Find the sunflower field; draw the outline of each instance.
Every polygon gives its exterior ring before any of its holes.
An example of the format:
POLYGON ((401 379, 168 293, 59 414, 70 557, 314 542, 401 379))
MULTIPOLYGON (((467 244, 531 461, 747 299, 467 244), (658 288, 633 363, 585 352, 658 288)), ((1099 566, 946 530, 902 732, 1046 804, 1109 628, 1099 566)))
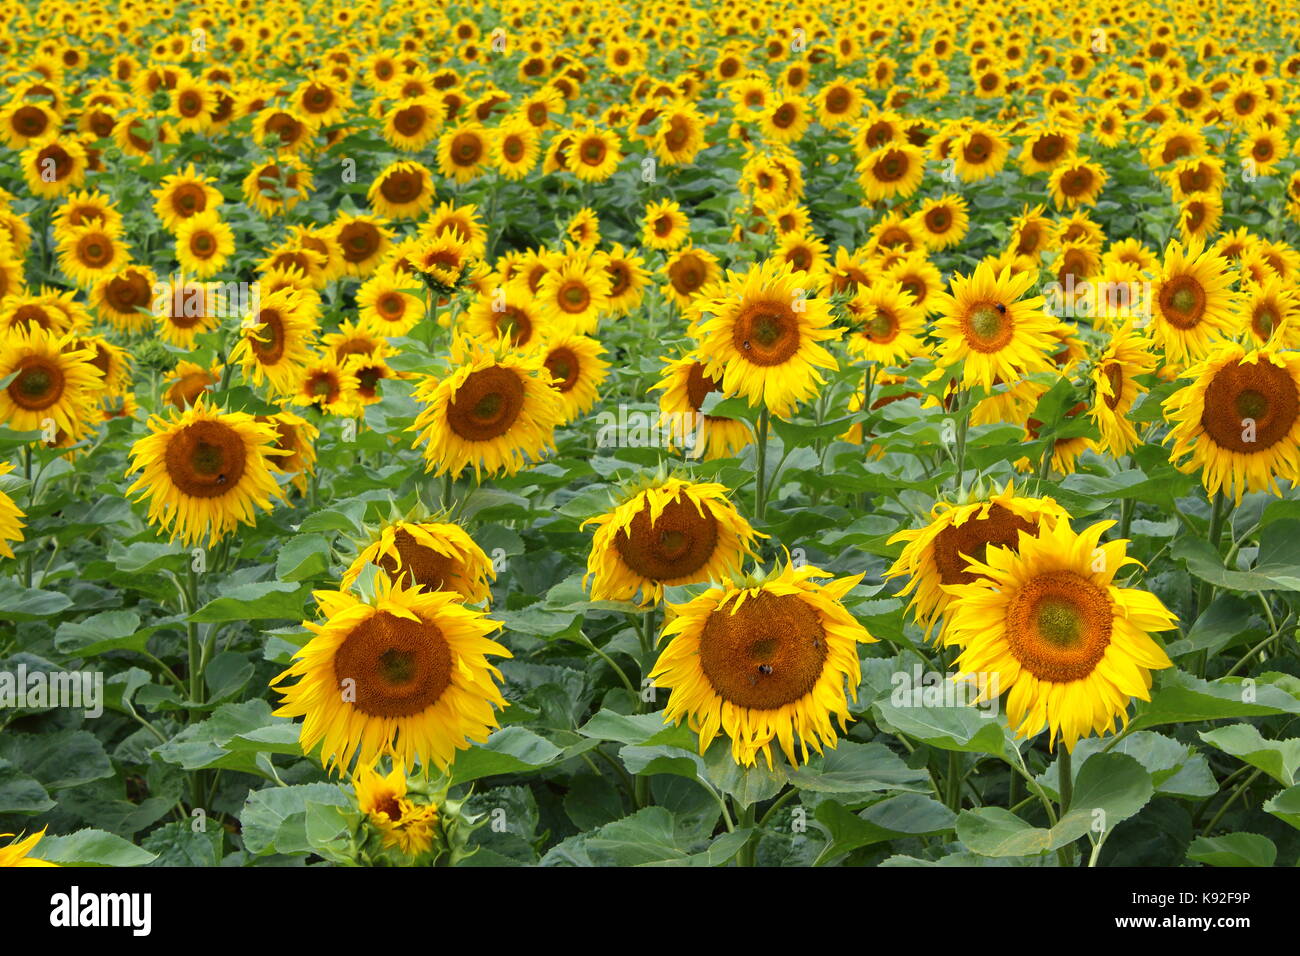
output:
POLYGON ((0 22, 0 866, 1293 867, 1300 856, 1300 30, 1291 5, 1243 0, 1099 2, 687 0, 435 2, 15 0, 0 22))

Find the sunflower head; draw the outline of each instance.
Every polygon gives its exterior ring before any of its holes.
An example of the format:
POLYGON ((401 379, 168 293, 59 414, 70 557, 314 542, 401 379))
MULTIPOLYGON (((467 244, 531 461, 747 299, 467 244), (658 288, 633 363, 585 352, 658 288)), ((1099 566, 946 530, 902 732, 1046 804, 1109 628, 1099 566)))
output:
POLYGON ((644 605, 661 601, 665 586, 722 580, 738 572, 746 557, 752 555, 756 538, 764 536, 754 530, 727 499, 725 486, 715 483, 694 483, 678 478, 660 476, 641 488, 632 488, 614 510, 589 519, 582 525, 596 524, 585 583, 590 588, 593 600, 640 600, 644 605))
POLYGON ((1117 719, 1126 726, 1130 698, 1150 700, 1151 671, 1172 666, 1165 651, 1149 634, 1174 628, 1177 620, 1152 593, 1115 586, 1116 573, 1136 560, 1126 555, 1127 540, 1100 541, 1113 522, 1100 522, 1077 535, 1066 520, 1039 527, 1036 534, 1020 531, 1016 548, 990 547, 983 561, 970 560, 968 568, 981 579, 972 583, 943 586, 952 601, 943 640, 960 648, 958 680, 973 674, 995 675, 979 699, 1007 692, 1007 715, 1019 738, 1033 736, 1047 726, 1053 747, 1058 736, 1070 751, 1081 737, 1112 732, 1117 719))
POLYGON ((305 717, 300 740, 305 753, 319 746, 326 766, 346 768, 355 760, 369 767, 385 754, 405 768, 426 762, 445 770, 470 741, 482 743, 498 722, 493 709, 506 706, 498 685, 502 675, 487 657, 511 657, 508 650, 487 636, 502 625, 463 603, 458 594, 442 591, 428 592, 418 585, 407 587, 380 570, 373 576, 371 592, 317 591, 320 622, 303 622, 313 635, 287 670, 271 682, 284 698, 278 716, 305 717))
POLYGON ((838 744, 832 717, 845 729, 849 719, 846 687, 853 693, 861 679, 857 644, 875 641, 841 602, 861 580, 861 575, 822 582, 831 575, 809 564, 796 569, 789 562, 784 568, 760 579, 729 580, 686 603, 669 606, 670 618, 659 639, 670 638, 650 675, 656 686, 671 689, 664 720, 680 723, 684 717, 698 734, 701 754, 720 733, 730 738, 732 757, 739 765, 754 766, 760 753, 773 767, 772 743, 776 743, 792 766, 809 759, 809 748, 819 753, 838 744))

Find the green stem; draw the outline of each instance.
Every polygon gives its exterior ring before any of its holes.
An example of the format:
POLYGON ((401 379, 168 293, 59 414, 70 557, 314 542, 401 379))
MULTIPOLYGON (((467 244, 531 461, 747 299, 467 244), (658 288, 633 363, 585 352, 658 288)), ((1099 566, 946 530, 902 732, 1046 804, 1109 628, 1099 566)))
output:
MULTIPOLYGON (((1068 748, 1062 746, 1058 760, 1059 819, 1063 820, 1069 810, 1073 795, 1072 757, 1068 748)), ((1063 867, 1072 867, 1076 865, 1075 849, 1072 843, 1057 849, 1058 863, 1063 867)))
POLYGON ((1263 771, 1257 768, 1247 779, 1237 786, 1221 806, 1215 815, 1206 826, 1202 832, 1201 836, 1207 836, 1211 834, 1218 823, 1232 804, 1250 787, 1263 771))
POLYGON ((961 812, 961 787, 962 783, 961 760, 959 752, 949 750, 946 786, 947 793, 946 798, 946 804, 955 812, 961 812))
MULTIPOLYGON (((751 867, 755 866, 757 840, 757 834, 751 834, 745 844, 738 852, 736 857, 737 865, 743 867, 751 867)), ((752 803, 739 809, 736 815, 737 825, 744 829, 753 829, 756 824, 756 805, 752 803)))
POLYGON ((1059 776, 1058 786, 1059 790, 1059 797, 1060 817, 1063 818, 1069 810, 1073 794, 1072 756, 1068 748, 1063 747, 1060 752, 1058 764, 1059 776))
POLYGON ((755 515, 757 520, 762 521, 765 515, 766 507, 766 498, 768 490, 765 485, 765 477, 768 433, 770 424, 770 414, 765 405, 760 414, 756 443, 756 500, 755 515))

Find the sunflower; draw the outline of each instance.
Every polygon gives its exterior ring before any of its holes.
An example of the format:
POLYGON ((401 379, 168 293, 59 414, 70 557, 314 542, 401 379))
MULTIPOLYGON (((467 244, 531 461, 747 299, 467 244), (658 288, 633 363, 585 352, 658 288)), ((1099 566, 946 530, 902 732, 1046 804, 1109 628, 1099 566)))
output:
POLYGON ((582 255, 568 258, 542 276, 536 292, 537 302, 547 322, 558 331, 567 330, 580 334, 590 334, 596 330, 600 316, 609 309, 609 276, 595 263, 582 255))
POLYGON ((88 167, 88 156, 85 148, 78 140, 71 138, 61 138, 56 135, 31 142, 21 154, 21 169, 29 190, 33 195, 43 198, 56 198, 82 186, 88 167))
POLYGON ((622 158, 622 150, 619 138, 613 131, 605 129, 590 129, 575 134, 575 141, 569 152, 568 169, 582 182, 603 182, 611 177, 616 170, 622 158))
POLYGON ((297 383, 290 401, 297 405, 311 407, 325 414, 346 417, 358 413, 358 380, 345 363, 340 363, 331 354, 316 359, 305 367, 299 367, 297 383))
MULTIPOLYGON (((22 529, 24 525, 20 519, 26 515, 4 490, 0 490, 0 557, 15 558, 10 542, 23 541, 22 529)), ((12 471, 14 467, 10 462, 0 462, 0 478, 12 471)))
POLYGON ((383 219, 372 215, 358 215, 340 214, 334 221, 332 227, 332 238, 341 252, 343 267, 347 275, 364 278, 373 273, 390 248, 393 232, 386 227, 383 219))
POLYGON ((142 472, 125 494, 139 493, 138 501, 149 500, 148 520, 186 546, 199 543, 207 535, 209 548, 240 524, 255 524, 257 509, 272 511, 271 497, 280 497, 279 487, 267 464, 275 454, 276 430, 245 413, 228 413, 207 404, 201 396, 194 405, 167 418, 153 414, 147 424, 151 434, 137 440, 131 448, 132 463, 126 474, 142 472))
POLYGON ((647 205, 643 221, 642 242, 647 248, 665 250, 674 250, 690 239, 690 221, 677 203, 671 200, 656 201, 647 205))
POLYGON ((184 219, 176 228, 176 256, 182 270, 201 279, 211 277, 222 270, 235 248, 234 235, 230 226, 222 221, 217 210, 210 210, 184 219))
POLYGON ((655 685, 673 691, 664 712, 665 720, 680 723, 684 717, 698 734, 702 754, 720 732, 730 738, 732 758, 740 765, 754 766, 760 752, 772 768, 771 744, 776 741, 790 764, 798 765, 795 736, 806 763, 810 747, 819 753, 838 744, 832 715, 845 730, 849 719, 846 689, 855 694, 861 677, 857 644, 876 641, 844 607, 842 601, 863 577, 859 575, 822 582, 829 574, 809 564, 797 569, 790 565, 763 580, 730 581, 708 590, 688 603, 670 606, 672 616, 660 638, 671 638, 650 675, 655 685))
POLYGON ((808 277, 820 279, 830 265, 829 249, 826 243, 811 232, 788 232, 779 237, 773 258, 788 263, 796 273, 805 273, 808 277))
POLYGON ((1019 532, 1017 546, 990 548, 982 561, 970 560, 967 570, 985 580, 944 586, 951 600, 944 641, 961 647, 958 679, 979 673, 997 679, 981 690, 978 702, 1007 691, 1006 711, 1017 737, 1031 737, 1047 726, 1053 748, 1058 736, 1070 752, 1080 737, 1114 731, 1116 719, 1127 726, 1127 706, 1132 697, 1150 700, 1151 670, 1173 666, 1165 652, 1149 634, 1174 628, 1177 620, 1149 591, 1115 586, 1117 572, 1137 560, 1127 556, 1125 539, 1101 543, 1101 535, 1115 523, 1104 520, 1077 535, 1065 519, 1039 526, 1037 533, 1019 532))
POLYGON ((101 318, 120 331, 134 334, 145 331, 153 325, 152 303, 157 280, 153 271, 146 266, 132 264, 124 267, 120 270, 100 277, 90 289, 89 299, 101 318))
POLYGON ((928 259, 924 252, 916 252, 903 257, 885 270, 882 277, 887 281, 897 282, 903 290, 914 298, 916 306, 920 308, 929 316, 938 310, 943 284, 942 277, 938 270, 928 259))
POLYGON ((444 112, 440 104, 431 96, 408 97, 392 104, 383 117, 382 136, 390 145, 405 152, 412 153, 421 151, 434 139, 442 125, 444 112))
POLYGON ((705 376, 721 379, 725 395, 744 395, 752 406, 764 405, 772 414, 785 419, 800 402, 811 398, 824 381, 818 369, 837 369, 837 362, 821 343, 839 338, 843 331, 832 327, 833 318, 828 301, 811 294, 789 265, 769 259, 743 273, 728 272, 715 297, 705 301, 701 310, 711 316, 699 327, 699 354, 705 358, 705 376))
POLYGON ((0 141, 12 149, 24 149, 32 143, 42 141, 59 130, 62 124, 61 117, 51 104, 29 99, 13 99, 0 110, 0 141))
POLYGON ((256 422, 271 425, 276 431, 275 450, 281 453, 268 458, 267 462, 273 471, 290 475, 292 482, 301 494, 306 495, 308 488, 307 477, 315 471, 316 453, 315 442, 319 435, 319 429, 303 418, 285 409, 275 414, 257 417, 256 422))
POLYGON ((651 141, 656 155, 661 162, 668 166, 683 165, 694 162, 699 153, 706 147, 704 136, 706 120, 695 107, 687 103, 679 102, 661 111, 655 121, 655 128, 651 141))
POLYGON ((962 181, 973 182, 991 177, 1003 168, 1010 150, 1009 144, 992 126, 982 123, 974 123, 954 138, 949 145, 949 153, 947 157, 953 159, 953 171, 962 181))
POLYGON ((477 213, 477 208, 473 203, 459 206, 444 202, 440 204, 420 227, 420 236, 425 239, 436 236, 447 229, 452 229, 466 248, 466 255, 472 258, 482 259, 486 250, 487 232, 477 213))
POLYGON ((829 129, 837 125, 851 122, 859 116, 866 101, 857 80, 837 80, 824 85, 817 94, 814 100, 817 118, 821 125, 829 129))
POLYGON ((66 347, 70 351, 90 349, 91 353, 90 362, 102 374, 102 387, 110 398, 130 391, 133 360, 131 353, 125 349, 113 344, 101 335, 90 335, 73 339, 66 347))
POLYGON ((597 252, 593 257, 593 263, 602 267, 609 281, 607 311, 614 316, 629 314, 640 305, 649 282, 649 274, 645 268, 643 258, 632 249, 625 250, 621 244, 616 243, 607 251, 597 252))
POLYGON ((389 774, 382 776, 372 768, 363 763, 358 765, 353 780, 359 809, 382 835, 381 845, 386 848, 396 848, 408 857, 417 857, 431 849, 435 841, 438 816, 436 805, 418 804, 407 798, 407 782, 405 770, 398 762, 389 774))
POLYGON ((1291 347, 1297 347, 1300 336, 1300 296, 1282 279, 1276 275, 1269 275, 1260 282, 1247 284, 1241 299, 1238 326, 1248 341, 1258 346, 1268 345, 1275 340, 1291 347))
POLYGON ((415 448, 423 444, 427 470, 456 477, 472 464, 476 475, 515 474, 530 459, 537 462, 548 448, 553 448, 553 431, 563 415, 563 405, 537 353, 514 353, 506 342, 493 347, 476 341, 461 345, 458 366, 442 379, 428 378, 415 390, 415 397, 423 406, 409 430, 417 433, 415 448))
POLYGON ((1235 297, 1230 287, 1233 279, 1227 260, 1206 249, 1199 239, 1185 246, 1173 240, 1166 249, 1163 264, 1153 288, 1152 332, 1156 343, 1162 347, 1166 361, 1186 365, 1204 358, 1214 342, 1228 334, 1232 328, 1235 297))
POLYGON ((848 343, 850 353, 881 365, 905 364, 913 357, 925 352, 926 348, 921 339, 925 332, 925 313, 915 305, 915 299, 895 281, 883 280, 859 291, 849 306, 861 322, 860 333, 851 335, 848 343))
POLYGON ((345 591, 316 591, 315 595, 323 623, 303 622, 313 636, 295 655, 292 665, 270 683, 284 698, 276 716, 305 716, 300 743, 306 753, 321 743, 321 756, 327 767, 372 766, 380 756, 389 755, 404 768, 430 763, 445 771, 459 750, 467 749, 470 741, 482 743, 498 722, 493 709, 507 706, 499 690, 500 671, 487 660, 489 656, 508 658, 511 652, 487 636, 502 626, 462 602, 458 594, 402 586, 381 571, 375 575, 373 596, 363 598, 345 591), (290 686, 283 685, 291 676, 299 679, 290 686))
POLYGON ((178 279, 161 283, 155 290, 152 307, 159 337, 165 342, 186 350, 195 349, 197 334, 212 331, 220 325, 221 319, 217 312, 217 301, 210 284, 178 279))
POLYGON ((586 253, 590 254, 600 242, 600 223, 598 213, 589 207, 583 207, 573 214, 564 231, 567 240, 575 244, 586 253))
POLYGON ((924 175, 924 155, 920 148, 908 143, 897 143, 891 142, 864 156, 858 164, 859 182, 866 199, 870 202, 909 197, 919 188, 924 175))
POLYGON ((410 586, 421 585, 427 592, 447 591, 472 604, 485 604, 490 600, 489 581, 495 579, 495 572, 490 559, 462 527, 456 524, 432 521, 421 522, 400 520, 384 526, 374 540, 358 553, 341 578, 341 590, 350 590, 368 564, 374 564, 394 580, 410 586))
POLYGON ((660 478, 626 496, 612 511, 587 519, 581 526, 596 525, 584 582, 594 600, 639 601, 644 605, 659 603, 667 586, 719 581, 738 573, 746 558, 753 555, 754 542, 759 536, 728 500, 725 486, 715 483, 695 483, 672 477, 660 478))
POLYGON ((542 347, 544 352, 543 365, 551 377, 553 386, 560 396, 562 407, 561 424, 569 423, 589 411, 599 399, 599 387, 607 377, 609 364, 602 359, 606 351, 596 339, 579 334, 567 334, 549 337, 542 347))
POLYGON ((1046 252, 1054 248, 1059 241, 1059 235, 1055 224, 1044 213, 1044 208, 1041 204, 1031 208, 1026 205, 1019 216, 1014 219, 1011 225, 1011 240, 1007 249, 1018 256, 1028 256, 1038 260, 1046 252))
POLYGON ((401 377, 388 363, 385 357, 379 354, 349 355, 343 362, 344 369, 353 375, 357 382, 355 398, 362 406, 375 404, 381 401, 380 383, 385 380, 401 377))
POLYGON ((679 308, 685 310, 693 304, 697 296, 701 294, 720 278, 721 272, 717 257, 703 248, 686 246, 675 250, 667 259, 662 269, 667 280, 661 288, 665 297, 679 308))
POLYGON ((1078 156, 1069 159, 1054 167, 1049 178, 1049 187, 1053 201, 1058 209, 1074 209, 1082 205, 1095 206, 1109 175, 1100 164, 1091 161, 1085 156, 1078 156))
POLYGON ((54 215, 54 233, 56 240, 64 237, 70 227, 84 226, 94 223, 120 232, 123 222, 121 214, 108 197, 94 191, 70 193, 54 215))
POLYGON ((469 182, 484 172, 490 159, 490 134, 479 122, 463 123, 449 129, 440 136, 437 154, 438 167, 441 173, 459 183, 469 182))
POLYGON ((920 228, 926 247, 932 250, 942 250, 958 244, 965 236, 969 227, 968 207, 965 198, 950 194, 937 198, 927 199, 912 217, 912 221, 920 228))
POLYGON ((221 378, 221 366, 217 364, 207 368, 187 360, 181 360, 169 374, 163 384, 167 386, 162 397, 164 402, 180 411, 197 402, 199 396, 217 385, 221 378))
POLYGON ((85 287, 90 287, 106 276, 116 273, 130 264, 129 250, 121 240, 120 227, 109 226, 98 222, 92 222, 81 226, 68 226, 59 243, 59 264, 62 271, 76 284, 85 287))
POLYGON ((659 427, 672 437, 672 444, 681 446, 694 458, 706 460, 736 456, 753 440, 753 433, 748 423, 743 420, 705 414, 701 412, 705 398, 711 393, 721 391, 722 381, 704 375, 704 363, 692 353, 675 360, 664 359, 666 366, 659 381, 651 390, 661 390, 659 427))
POLYGON ((1054 124, 1034 128, 1024 140, 1020 157, 1022 172, 1027 176, 1040 172, 1050 172, 1073 157, 1077 147, 1077 134, 1066 127, 1054 124))
POLYGON ((291 210, 310 193, 314 185, 311 171, 298 159, 288 156, 281 156, 276 159, 255 164, 243 180, 242 187, 245 202, 265 217, 270 218, 291 210))
POLYGON ((947 368, 962 362, 962 382, 967 386, 981 385, 987 390, 992 388, 995 380, 1016 381, 1033 372, 1051 370, 1047 356, 1053 351, 1054 341, 1051 332, 1055 322, 1043 311, 1044 297, 1021 298, 1038 277, 1035 273, 1012 274, 1007 268, 996 274, 988 262, 982 262, 971 276, 955 275, 950 283, 951 291, 940 295, 941 318, 935 323, 934 334, 940 341, 935 361, 940 368, 947 368))
MULTIPOLYGON (((40 831, 24 839, 15 839, 7 845, 0 848, 0 868, 7 867, 57 867, 58 865, 30 855, 46 832, 43 827, 40 831)), ((7 836, 12 836, 12 834, 0 834, 0 837, 7 836)))
POLYGON ((801 139, 811 124, 812 114, 804 97, 792 94, 776 97, 760 117, 760 128, 765 139, 774 143, 790 143, 801 139))
POLYGON ((35 325, 13 329, 0 336, 0 380, 9 382, 0 392, 0 420, 16 432, 45 431, 49 422, 74 440, 86 431, 95 420, 95 405, 104 387, 102 373, 93 362, 96 354, 94 348, 77 345, 73 335, 50 331, 35 325))
POLYGON ((408 161, 397 161, 386 166, 372 184, 367 193, 367 198, 373 210, 379 215, 390 219, 415 218, 427 212, 434 200, 432 175, 428 168, 418 162, 408 161))
POLYGON ((1101 448, 1118 460, 1137 444, 1137 435, 1128 415, 1139 394, 1144 391, 1136 378, 1154 371, 1156 360, 1150 351, 1150 342, 1135 331, 1130 323, 1115 332, 1093 366, 1094 400, 1089 414, 1101 433, 1101 448))
POLYGON ((1191 381, 1164 402, 1165 417, 1172 427, 1164 442, 1174 441, 1170 459, 1185 473, 1200 471, 1207 491, 1212 495, 1220 491, 1240 504, 1244 492, 1270 492, 1281 495, 1276 481, 1300 482, 1300 353, 1269 347, 1248 350, 1240 344, 1225 341, 1183 375, 1191 381))
POLYGON ((540 149, 538 132, 527 122, 516 121, 503 123, 495 132, 492 143, 492 153, 497 170, 509 180, 522 180, 535 168, 540 149))
POLYGON ((292 393, 300 380, 302 371, 314 356, 313 348, 316 331, 315 323, 304 313, 299 293, 292 289, 281 289, 261 298, 256 312, 247 314, 241 324, 241 336, 228 358, 228 362, 241 364, 245 372, 255 385, 268 383, 273 392, 283 395, 292 393))
POLYGON ((906 542, 904 549, 885 575, 886 580, 906 575, 908 580, 898 597, 911 596, 908 608, 929 639, 938 620, 946 613, 953 600, 943 586, 970 583, 979 579, 967 569, 967 558, 982 560, 989 545, 1016 548, 1018 531, 1036 533, 1041 524, 1050 525, 1069 516, 1051 497, 1036 498, 1016 496, 1013 482, 1009 481, 1003 490, 995 492, 986 499, 959 504, 938 501, 932 509, 929 524, 923 528, 903 530, 893 535, 888 543, 906 542))

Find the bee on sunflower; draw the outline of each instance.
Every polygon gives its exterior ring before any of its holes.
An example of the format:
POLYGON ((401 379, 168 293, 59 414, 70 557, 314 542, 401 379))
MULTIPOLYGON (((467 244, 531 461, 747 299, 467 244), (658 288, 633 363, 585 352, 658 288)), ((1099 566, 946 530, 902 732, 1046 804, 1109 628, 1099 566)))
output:
POLYGON ((672 691, 664 713, 665 721, 680 724, 684 718, 699 735, 699 751, 703 754, 720 733, 730 738, 732 759, 741 766, 755 766, 760 755, 773 767, 772 744, 777 744, 791 766, 838 744, 833 718, 846 731, 849 720, 848 693, 855 693, 861 678, 858 645, 876 640, 843 605, 844 599, 862 579, 862 574, 826 581, 830 574, 809 564, 796 569, 790 562, 778 573, 727 580, 686 603, 669 605, 669 618, 659 640, 669 639, 650 675, 655 685, 672 691))
POLYGON ((950 283, 951 292, 940 294, 938 303, 941 317, 935 324, 934 333, 940 340, 936 360, 939 369, 946 369, 961 363, 963 384, 991 389, 995 380, 1017 381, 1034 372, 1052 370, 1047 356, 1054 350, 1053 321, 1043 310, 1044 296, 1022 298, 1038 277, 1033 273, 1012 274, 1007 267, 997 273, 986 260, 969 276, 955 275, 950 283))

